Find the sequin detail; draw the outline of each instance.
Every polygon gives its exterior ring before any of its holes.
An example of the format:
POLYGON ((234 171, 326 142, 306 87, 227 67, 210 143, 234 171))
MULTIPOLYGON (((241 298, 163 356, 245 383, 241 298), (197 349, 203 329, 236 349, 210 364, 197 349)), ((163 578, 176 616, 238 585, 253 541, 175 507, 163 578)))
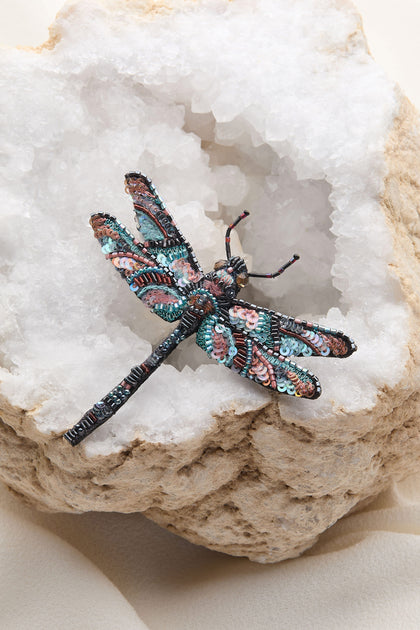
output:
POLYGON ((189 262, 183 259, 177 259, 170 263, 169 268, 174 274, 177 281, 178 286, 185 287, 189 283, 198 281, 202 277, 200 273, 199 273, 194 270, 189 262))
POLYGON ((238 305, 236 305, 229 309, 229 316, 231 324, 242 330, 246 331, 252 337, 258 338, 262 343, 266 343, 270 338, 270 317, 265 311, 258 312, 254 310, 244 308, 238 305))
POLYGON ((125 189, 126 193, 131 195, 134 201, 140 201, 142 196, 153 198, 155 196, 155 192, 152 188, 150 184, 147 185, 143 178, 139 177, 128 177, 126 183, 125 189))
POLYGON ((146 240, 158 240, 163 239, 164 235, 162 231, 150 217, 144 213, 137 213, 135 218, 138 229, 146 240))
POLYGON ((269 353, 273 352, 284 357, 295 356, 304 356, 345 357, 355 351, 356 347, 353 341, 341 332, 287 316, 251 305, 241 300, 235 300, 233 305, 229 310, 230 323, 260 342, 269 353))
POLYGON ((231 274, 229 273, 224 269, 216 270, 213 274, 218 280, 220 282, 227 287, 232 286, 234 282, 234 280, 231 274))
POLYGON ((218 283, 213 280, 205 279, 204 279, 203 283, 203 287, 213 294, 216 297, 220 297, 223 293, 223 287, 218 283))
POLYGON ((179 298, 176 292, 169 287, 162 288, 151 285, 143 289, 139 290, 138 296, 153 312, 157 314, 163 319, 170 322, 177 320, 182 314, 185 309, 187 300, 186 297, 179 298))
POLYGON ((217 360, 218 362, 230 367, 237 351, 233 337, 232 332, 229 327, 221 323, 217 317, 210 315, 203 321, 198 330, 196 340, 198 345, 207 353, 209 357, 217 360))
POLYGON ((288 336, 280 336, 280 346, 278 351, 281 355, 285 357, 290 356, 310 356, 314 353, 311 348, 301 340, 288 336))
POLYGON ((300 367, 281 356, 274 354, 268 350, 264 350, 247 333, 237 331, 237 327, 232 331, 230 327, 221 323, 217 317, 213 315, 206 318, 200 326, 197 333, 197 344, 207 352, 208 356, 229 367, 234 371, 266 387, 279 392, 298 397, 304 396, 308 398, 317 397, 320 391, 319 383, 316 377, 306 369, 300 367))
POLYGON ((328 339, 320 333, 318 333, 313 330, 304 330, 300 333, 301 336, 309 341, 311 345, 318 349, 320 354, 323 356, 328 356, 330 353, 330 349, 328 346, 328 339))

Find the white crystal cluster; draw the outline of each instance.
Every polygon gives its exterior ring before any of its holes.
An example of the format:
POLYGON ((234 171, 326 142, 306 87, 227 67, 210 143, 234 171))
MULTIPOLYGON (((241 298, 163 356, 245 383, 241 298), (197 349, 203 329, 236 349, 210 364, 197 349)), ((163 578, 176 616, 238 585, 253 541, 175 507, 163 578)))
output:
MULTIPOLYGON (((64 8, 54 27, 56 41, 53 49, 3 51, 0 59, 1 91, 1 306, 0 332, 2 339, 1 391, 13 404, 31 410, 41 431, 64 431, 147 355, 172 328, 146 310, 104 259, 87 222, 91 212, 108 211, 134 231, 131 203, 123 189, 123 173, 137 169, 149 175, 207 272, 223 254, 225 226, 245 207, 252 215, 239 228, 243 251, 237 238, 232 244, 233 253, 244 253, 252 271, 271 272, 297 251, 302 259, 280 279, 252 281, 242 297, 259 304, 343 330, 357 341, 358 352, 347 360, 300 360, 320 377, 324 394, 316 402, 278 397, 283 416, 319 419, 344 406, 349 412, 373 407, 379 388, 397 384, 407 357, 407 314, 391 270, 393 245, 379 203, 384 172, 383 145, 393 120, 396 101, 391 84, 368 54, 359 26, 359 17, 336 0, 256 0, 153 3, 83 0, 64 8)), ((184 342, 167 365, 162 366, 113 420, 99 429, 86 444, 88 454, 105 454, 125 446, 136 436, 155 442, 181 441, 204 431, 216 413, 257 409, 271 398, 264 389, 209 361, 195 344, 184 342)))

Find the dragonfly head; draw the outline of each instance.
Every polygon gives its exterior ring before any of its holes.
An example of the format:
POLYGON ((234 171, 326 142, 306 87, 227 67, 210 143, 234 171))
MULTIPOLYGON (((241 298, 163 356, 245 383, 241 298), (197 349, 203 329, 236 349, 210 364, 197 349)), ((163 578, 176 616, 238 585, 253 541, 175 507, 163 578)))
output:
POLYGON ((214 268, 215 271, 222 271, 232 278, 236 284, 239 289, 243 288, 248 282, 248 271, 244 260, 239 257, 235 256, 230 258, 227 260, 220 260, 215 263, 214 268))

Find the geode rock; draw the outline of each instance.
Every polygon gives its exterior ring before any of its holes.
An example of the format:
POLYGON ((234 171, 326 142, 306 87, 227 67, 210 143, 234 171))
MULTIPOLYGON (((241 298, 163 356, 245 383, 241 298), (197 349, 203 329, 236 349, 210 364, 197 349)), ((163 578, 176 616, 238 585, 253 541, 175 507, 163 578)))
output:
MULTIPOLYGON (((1 477, 8 486, 39 508, 60 511, 141 511, 166 528, 207 547, 265 563, 296 556, 315 542, 319 533, 397 478, 419 469, 420 439, 419 319, 420 309, 419 127, 414 110, 368 54, 359 19, 351 5, 338 0, 293 2, 275 0, 151 3, 78 1, 62 11, 53 27, 50 42, 40 51, 9 50, 1 52, 3 122, 2 127, 2 264, 1 477), (347 360, 298 360, 320 377, 324 393, 316 402, 274 395, 211 362, 193 342, 185 342, 116 416, 75 449, 61 438, 63 432, 150 352, 150 346, 166 336, 171 327, 148 312, 109 269, 91 236, 89 213, 107 210, 132 228, 131 204, 123 192, 123 173, 139 169, 151 176, 206 271, 222 256, 225 226, 245 207, 253 213, 240 229, 241 243, 252 271, 269 271, 298 250, 303 260, 280 279, 255 281, 240 296, 266 307, 343 330, 357 341, 358 351, 347 360)), ((231 245, 236 254, 243 252, 236 238, 231 245)))

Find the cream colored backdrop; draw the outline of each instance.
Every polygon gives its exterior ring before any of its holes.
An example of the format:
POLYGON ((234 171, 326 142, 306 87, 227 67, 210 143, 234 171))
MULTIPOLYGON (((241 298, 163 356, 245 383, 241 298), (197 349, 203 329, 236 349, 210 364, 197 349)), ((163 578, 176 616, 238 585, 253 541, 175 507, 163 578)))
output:
MULTIPOLYGON (((148 627, 152 630, 337 630, 418 630, 420 626, 420 474, 391 488, 366 509, 341 521, 324 534, 318 544, 301 558, 277 565, 261 566, 196 547, 166 532, 140 515, 101 514, 95 513, 78 516, 37 514, 24 507, 4 488, 0 488, 0 630, 132 630, 148 627)), ((420 83, 418 69, 420 54, 420 0, 358 0, 356 4, 362 14, 371 52, 420 109, 420 83)), ((0 0, 0 45, 37 46, 47 38, 47 27, 63 3, 59 0, 0 0)))

